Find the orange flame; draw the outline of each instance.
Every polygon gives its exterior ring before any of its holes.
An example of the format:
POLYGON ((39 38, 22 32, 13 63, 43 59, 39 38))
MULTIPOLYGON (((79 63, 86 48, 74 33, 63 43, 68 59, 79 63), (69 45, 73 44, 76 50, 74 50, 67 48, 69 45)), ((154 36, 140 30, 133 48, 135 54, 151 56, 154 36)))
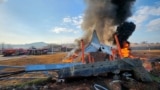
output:
POLYGON ((130 53, 130 48, 129 50, 130 47, 129 42, 128 44, 125 40, 123 43, 123 47, 121 49, 121 54, 123 58, 129 57, 132 58, 132 55, 130 53))

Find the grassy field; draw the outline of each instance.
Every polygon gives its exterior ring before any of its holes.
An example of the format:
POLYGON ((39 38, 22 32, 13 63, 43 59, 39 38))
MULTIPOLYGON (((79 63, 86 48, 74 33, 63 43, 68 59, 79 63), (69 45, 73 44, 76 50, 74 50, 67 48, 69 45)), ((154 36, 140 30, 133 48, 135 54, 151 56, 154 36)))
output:
MULTIPOLYGON (((47 55, 42 55, 32 56, 19 58, 13 59, 8 60, 0 61, 0 65, 15 65, 20 66, 32 64, 45 64, 58 63, 62 63, 62 60, 66 57, 67 53, 57 53, 53 54, 47 55)), ((132 50, 132 54, 136 57, 142 57, 151 58, 160 57, 160 50, 132 50)))
MULTIPOLYGON (((31 64, 45 64, 58 63, 62 63, 62 61, 66 56, 67 53, 54 53, 56 54, 44 55, 31 56, 19 58, 13 59, 8 60, 0 61, 0 65, 8 65, 23 66, 31 64)), ((40 74, 34 73, 32 74, 22 74, 14 76, 12 77, 22 78, 22 79, 18 79, 6 80, 0 80, 0 87, 1 85, 3 86, 8 85, 6 86, 11 85, 18 85, 22 83, 22 82, 29 83, 37 82, 37 79, 23 79, 24 78, 35 77, 46 77, 45 74, 40 74), (33 82, 31 81, 33 80, 33 82)), ((133 49, 132 54, 137 57, 148 58, 152 58, 159 57, 160 53, 160 50, 134 50, 133 49)), ((149 67, 150 69, 150 65, 146 63, 144 65, 145 67, 149 67)), ((158 80, 159 82, 159 77, 158 80)), ((39 83, 39 78, 38 81, 39 83)), ((157 81, 157 78, 156 79, 157 81)))
MULTIPOLYGON (((0 61, 0 65, 8 65, 19 66, 23 66, 33 64, 45 64, 58 63, 62 63, 63 58, 66 57, 66 53, 54 53, 56 54, 44 55, 31 56, 19 58, 6 60, 2 61, 0 61)), ((38 73, 39 72, 35 73, 27 73, 16 75, 10 76, 16 79, 7 79, 1 80, 0 81, 0 86, 4 86, 17 85, 21 85, 22 82, 27 83, 33 82, 37 80, 42 80, 40 79, 36 79, 37 78, 41 78, 39 77, 46 78, 47 78, 46 74, 45 74, 42 72, 38 73), (35 79, 34 79, 33 77, 35 77, 35 79), (30 79, 31 76, 32 78, 30 79), (15 78, 19 78, 17 79, 15 78)), ((10 69, 5 69, 5 72, 16 71, 20 69, 12 69, 8 68, 10 69)), ((53 71, 52 75, 56 74, 53 71)))
POLYGON ((0 65, 13 65, 20 66, 32 64, 45 64, 58 63, 62 63, 63 58, 66 57, 66 53, 54 53, 56 54, 44 55, 31 56, 19 58, 6 60, 2 61, 0 61, 0 65))
POLYGON ((135 56, 139 57, 152 58, 160 57, 160 50, 132 50, 132 54, 135 56))
POLYGON ((131 50, 134 52, 142 52, 155 53, 160 53, 160 50, 131 50))

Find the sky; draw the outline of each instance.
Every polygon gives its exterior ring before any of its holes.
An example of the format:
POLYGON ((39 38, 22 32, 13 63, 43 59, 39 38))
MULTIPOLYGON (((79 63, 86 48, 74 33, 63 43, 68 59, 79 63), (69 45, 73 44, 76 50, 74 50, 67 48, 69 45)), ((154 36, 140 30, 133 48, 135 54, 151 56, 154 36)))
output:
MULTIPOLYGON (((57 43, 61 44, 64 43, 71 43, 82 36, 83 35, 83 31, 81 28, 81 24, 83 21, 84 12, 86 7, 84 0, 0 0, 0 43, 19 44, 23 44, 36 42, 57 43)), ((132 9, 132 11, 133 15, 129 18, 128 17, 128 21, 133 21, 136 25, 136 29, 135 31, 129 39, 130 42, 136 43, 140 43, 144 41, 149 42, 154 42, 152 43, 160 42, 160 9, 160 0, 137 0, 134 5, 132 9)))

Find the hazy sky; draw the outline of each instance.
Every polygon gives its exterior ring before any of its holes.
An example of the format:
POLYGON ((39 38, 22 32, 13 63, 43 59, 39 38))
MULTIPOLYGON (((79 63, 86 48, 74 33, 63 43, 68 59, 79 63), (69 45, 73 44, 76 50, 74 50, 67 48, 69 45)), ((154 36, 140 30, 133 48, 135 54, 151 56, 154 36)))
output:
MULTIPOLYGON (((86 6, 84 2, 84 0, 0 0, 0 43, 22 44, 27 43, 36 42, 57 43, 66 43, 73 42, 76 38, 80 38, 83 34, 83 32, 80 26, 83 20, 82 20, 86 6)), ((127 20, 132 21, 137 25, 137 27, 135 31, 129 40, 132 42, 140 42, 144 41, 151 42, 160 42, 160 0, 137 0, 132 10, 133 14, 133 16, 127 20)))

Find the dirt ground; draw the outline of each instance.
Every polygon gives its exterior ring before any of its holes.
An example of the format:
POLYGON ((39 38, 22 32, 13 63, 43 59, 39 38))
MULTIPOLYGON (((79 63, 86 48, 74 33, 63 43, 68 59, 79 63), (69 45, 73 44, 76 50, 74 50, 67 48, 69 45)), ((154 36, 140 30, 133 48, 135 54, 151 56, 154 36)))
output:
MULTIPOLYGON (((90 78, 76 79, 67 81, 64 83, 57 83, 55 79, 53 79, 46 83, 40 86, 34 86, 35 85, 28 86, 23 87, 25 88, 16 89, 19 90, 33 90, 38 88, 39 87, 40 90, 95 90, 94 85, 100 83, 100 85, 105 86, 103 87, 108 87, 109 85, 108 83, 114 82, 115 81, 110 78, 106 77, 88 77, 90 78), (99 82, 100 81, 102 82, 99 82)), ((0 65, 6 65, 23 66, 33 64, 45 64, 58 63, 62 63, 63 58, 66 56, 66 53, 54 53, 56 54, 46 55, 34 56, 30 56, 19 58, 15 58, 13 59, 0 61, 0 65)), ((49 77, 43 72, 36 72, 34 73, 24 73, 16 75, 14 75, 11 77, 5 77, 4 79, 0 79, 0 88, 3 87, 11 86, 19 84, 33 80, 36 80, 37 76, 39 78, 45 78, 49 77)), ((160 84, 156 82, 149 83, 135 82, 125 81, 120 82, 122 83, 118 82, 113 84, 113 86, 111 85, 110 89, 112 88, 112 90, 152 90, 159 90, 160 86, 160 84), (115 89, 113 89, 114 86, 115 89), (123 89, 120 89, 121 88, 123 89)), ((160 51, 157 50, 153 51, 148 51, 141 50, 137 51, 133 51, 132 53, 135 57, 139 57, 143 59, 141 60, 146 60, 157 57, 160 57, 160 51)), ((144 64, 145 67, 149 67, 150 68, 151 66, 147 64, 146 65, 144 64)), ((50 74, 55 75, 55 72, 49 72, 50 74)), ((7 89, 10 90, 10 88, 7 89)))

